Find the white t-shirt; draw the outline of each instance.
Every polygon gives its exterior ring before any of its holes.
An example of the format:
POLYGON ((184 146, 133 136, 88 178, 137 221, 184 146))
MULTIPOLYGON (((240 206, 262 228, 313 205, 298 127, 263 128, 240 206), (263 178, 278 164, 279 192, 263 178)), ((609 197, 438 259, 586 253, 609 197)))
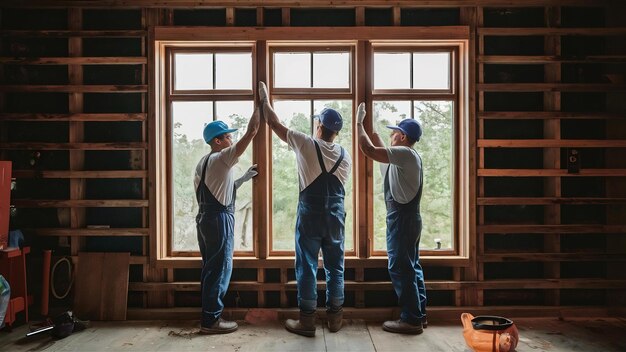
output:
POLYGON ((416 196, 420 186, 420 174, 422 171, 422 162, 418 153, 412 148, 404 146, 393 146, 385 148, 390 162, 389 164, 383 163, 380 164, 380 170, 384 179, 387 169, 389 169, 389 186, 392 197, 395 201, 401 204, 405 204, 411 201, 416 196))
POLYGON ((197 191, 202 173, 202 167, 207 157, 209 157, 204 182, 213 196, 223 205, 226 206, 231 205, 234 185, 234 177, 232 168, 238 161, 235 151, 235 143, 229 147, 222 150, 205 156, 200 160, 196 167, 194 179, 194 184, 197 191))
MULTIPOLYGON (((289 129, 287 135, 287 144, 295 150, 298 168, 300 189, 300 192, 310 185, 322 172, 318 159, 314 141, 312 137, 306 134, 289 129)), ((326 171, 329 173, 341 155, 341 146, 337 144, 327 142, 319 139, 315 139, 319 145, 326 171)), ((350 176, 351 166, 351 158, 347 150, 344 150, 344 157, 334 174, 344 186, 350 176)))

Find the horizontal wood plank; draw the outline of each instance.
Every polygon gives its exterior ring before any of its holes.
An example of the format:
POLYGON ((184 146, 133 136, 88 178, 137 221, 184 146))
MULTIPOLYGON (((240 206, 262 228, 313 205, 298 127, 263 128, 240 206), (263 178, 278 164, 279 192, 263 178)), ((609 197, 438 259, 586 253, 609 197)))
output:
POLYGON ((116 121, 120 122, 127 121, 146 121, 147 113, 85 113, 65 114, 43 113, 0 113, 0 121, 82 121, 86 122, 91 121, 99 122, 112 121, 116 121))
POLYGON ((477 57, 477 62, 485 64, 541 64, 564 63, 626 63, 626 55, 594 55, 575 57, 567 57, 552 55, 537 55, 533 56, 511 55, 481 55, 477 57))
MULTIPOLYGON (((255 269, 264 268, 294 268, 294 256, 272 257, 265 259, 259 259, 239 255, 235 255, 233 262, 233 268, 251 268, 255 269)), ((420 263, 424 266, 465 267, 469 266, 469 259, 464 257, 448 256, 420 255, 420 263)), ((376 256, 367 258, 345 257, 345 268, 388 268, 388 260, 386 256, 376 256)), ((202 264, 199 255, 192 257, 175 257, 164 259, 157 261, 157 267, 162 268, 201 268, 202 264)), ((318 264, 320 268, 324 265, 321 259, 318 264)))
POLYGON ((75 93, 138 93, 147 92, 147 85, 0 85, 0 92, 47 92, 56 93, 60 92, 75 93))
POLYGON ((612 198, 590 197, 477 197, 477 205, 543 205, 566 204, 584 205, 595 204, 626 204, 626 198, 612 198))
POLYGON ((350 41, 361 40, 382 40, 386 39, 403 40, 419 39, 424 40, 469 39, 469 26, 407 27, 316 27, 314 31, 309 27, 191 27, 178 26, 174 27, 155 27, 155 39, 161 41, 223 40, 225 38, 232 40, 346 40, 350 41))
POLYGON ((75 37, 90 38, 115 37, 143 37, 147 36, 147 31, 143 30, 0 30, 0 36, 5 37, 36 37, 59 38, 75 37))
POLYGON ((0 144, 0 149, 9 150, 143 150, 147 149, 147 142, 123 142, 101 143, 51 143, 29 142, 13 142, 11 143, 6 143, 0 144))
POLYGON ((92 170, 88 171, 54 170, 13 170, 12 175, 15 179, 26 178, 47 178, 70 179, 77 179, 104 178, 108 179, 117 178, 147 178, 148 174, 148 170, 92 170))
POLYGON ((553 262, 576 261, 620 262, 622 261, 626 261, 626 253, 512 253, 502 253, 498 254, 489 254, 479 255, 477 259, 480 262, 553 262))
MULTIPOLYGON (((466 288, 498 289, 553 289, 557 288, 570 289, 582 288, 591 289, 615 289, 626 288, 626 280, 618 280, 586 278, 580 279, 537 279, 466 281, 432 281, 426 280, 425 285, 427 290, 445 291, 466 288)), ((169 290, 178 291, 200 291, 200 282, 194 281, 190 282, 129 282, 129 291, 165 291, 169 290)), ((297 290, 297 285, 295 281, 290 281, 286 283, 261 283, 254 281, 231 281, 229 288, 233 290, 246 291, 279 291, 283 289, 291 291, 297 290)), ((347 280, 344 287, 346 291, 364 290, 368 291, 381 291, 394 290, 390 281, 360 282, 347 280)), ((317 290, 323 290, 327 287, 325 281, 317 281, 317 290)))
POLYGON ((493 111, 487 112, 483 111, 478 113, 478 119, 484 119, 525 120, 529 119, 533 120, 540 119, 626 119, 626 113, 589 112, 567 112, 545 111, 534 111, 530 112, 524 111, 493 111))
POLYGON ((22 231, 39 236, 59 236, 82 237, 132 237, 134 236, 145 237, 149 235, 149 228, 35 228, 29 229, 27 228, 22 231))
MULTIPOLYGON (((167 0, 154 1, 150 0, 31 0, 27 1, 19 0, 4 0, 5 6, 10 7, 72 7, 105 8, 117 7, 124 8, 214 8, 237 7, 280 7, 307 8, 330 7, 340 8, 365 6, 384 7, 394 6, 416 8, 444 7, 477 6, 522 7, 553 5, 589 6, 589 0, 526 0, 522 1, 504 0, 426 0, 422 1, 406 0, 395 0, 391 3, 387 0, 345 0, 341 1, 323 0, 309 0, 305 1, 291 0, 167 0)), ((593 6, 603 6, 609 4, 611 0, 594 0, 593 6)))
POLYGON ((626 35, 626 28, 620 27, 594 28, 555 28, 551 27, 539 28, 535 27, 531 28, 526 27, 518 28, 502 28, 478 28, 477 31, 479 36, 539 36, 570 36, 574 35, 579 36, 617 36, 626 35))
POLYGON ((0 63, 4 64, 19 65, 130 65, 147 64, 147 57, 0 57, 0 63))
POLYGON ((577 173, 568 173, 568 169, 483 169, 485 168, 476 170, 479 177, 562 177, 626 177, 626 169, 582 169, 577 173))
POLYGON ((134 199, 118 199, 80 200, 44 200, 22 199, 13 199, 11 204, 18 208, 75 208, 98 207, 148 207, 149 203, 148 200, 134 199))
POLYGON ((539 233, 552 234, 556 233, 565 234, 623 234, 626 230, 626 225, 605 225, 585 224, 563 225, 546 225, 524 224, 487 224, 483 225, 477 225, 477 230, 479 233, 502 234, 522 234, 539 233))
POLYGON ((598 83, 479 83, 475 86, 478 91, 489 92, 617 92, 626 91, 626 84, 598 83))
POLYGON ((477 139, 477 146, 480 148, 562 148, 566 147, 589 148, 622 148, 626 147, 626 140, 593 140, 571 139, 477 139))

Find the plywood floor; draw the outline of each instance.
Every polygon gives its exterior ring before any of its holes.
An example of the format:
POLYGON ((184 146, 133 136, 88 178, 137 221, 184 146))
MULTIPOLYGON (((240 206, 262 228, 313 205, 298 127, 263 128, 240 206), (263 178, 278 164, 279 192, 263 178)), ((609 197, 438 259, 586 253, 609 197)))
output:
MULTIPOLYGON (((318 320, 316 338, 301 337, 287 332, 279 321, 253 318, 240 322, 240 329, 231 335, 198 335, 198 321, 149 321, 93 322, 89 329, 75 333, 65 339, 55 340, 45 333, 25 338, 28 326, 15 327, 12 332, 0 332, 0 351, 236 351, 356 351, 360 352, 379 351, 394 351, 465 352, 469 351, 464 342, 460 321, 433 321, 422 335, 413 336, 392 334, 382 331, 380 324, 361 320, 346 320, 346 325, 339 333, 330 333, 318 320)), ((552 318, 514 319, 520 333, 520 342, 516 351, 561 351, 565 352, 626 351, 626 319, 609 318, 560 320, 552 318)))

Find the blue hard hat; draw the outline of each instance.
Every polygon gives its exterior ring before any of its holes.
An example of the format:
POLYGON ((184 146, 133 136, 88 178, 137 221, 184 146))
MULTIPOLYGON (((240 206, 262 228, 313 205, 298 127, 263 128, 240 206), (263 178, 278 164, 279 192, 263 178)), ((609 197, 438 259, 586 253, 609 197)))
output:
POLYGON ((221 121, 217 120, 207 124, 204 128, 203 132, 203 136, 206 143, 210 143, 213 139, 223 134, 233 132, 238 130, 236 129, 230 129, 227 124, 221 121))
POLYGON ((342 129, 343 123, 340 113, 335 110, 331 108, 324 108, 318 115, 314 115, 314 118, 317 118, 323 126, 334 132, 338 132, 342 129))
POLYGON ((392 126, 388 125, 387 128, 400 131, 411 139, 415 141, 419 141, 422 135, 422 129, 420 124, 417 120, 408 118, 410 119, 405 119, 400 122, 397 126, 392 126))

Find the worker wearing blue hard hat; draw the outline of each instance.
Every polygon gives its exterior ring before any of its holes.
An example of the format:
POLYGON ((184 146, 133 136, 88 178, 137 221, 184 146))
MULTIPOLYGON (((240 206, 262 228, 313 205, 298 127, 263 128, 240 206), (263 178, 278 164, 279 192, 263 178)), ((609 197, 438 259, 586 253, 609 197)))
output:
POLYGON ((419 122, 413 119, 404 119, 395 126, 391 125, 386 127, 392 130, 390 147, 385 147, 378 134, 373 133, 371 140, 366 132, 363 123, 366 115, 365 103, 361 103, 357 110, 357 125, 359 146, 365 156, 381 163, 381 172, 384 179, 384 194, 387 211, 387 225, 386 238, 388 257, 388 271, 401 308, 400 320, 383 322, 383 329, 390 332, 408 334, 420 334, 427 325, 426 314, 426 295, 423 271, 419 261, 419 244, 421 235, 422 223, 420 212, 420 203, 423 186, 423 176, 422 159, 413 147, 422 137, 422 128, 419 122))
POLYGON ((259 81, 259 94, 266 122, 276 135, 293 149, 296 155, 300 186, 299 199, 295 233, 295 250, 296 254, 295 271, 300 312, 298 320, 287 319, 285 327, 289 331, 300 335, 312 337, 316 334, 315 319, 317 303, 317 281, 318 257, 321 248, 326 276, 326 292, 327 322, 329 331, 336 333, 342 326, 344 295, 344 233, 345 215, 344 203, 345 193, 344 186, 348 179, 351 169, 351 158, 344 148, 333 142, 343 127, 343 119, 339 112, 330 108, 323 109, 315 118, 315 131, 313 136, 289 129, 280 122, 270 103, 266 85, 259 81))
POLYGON ((208 123, 203 130, 203 137, 206 143, 210 145, 212 151, 200 160, 196 167, 194 182, 199 210, 196 218, 198 242, 202 258, 201 286, 202 311, 200 332, 206 334, 218 334, 234 332, 238 327, 236 322, 223 320, 221 316, 224 308, 223 300, 231 278, 234 247, 234 215, 236 191, 241 184, 257 175, 256 165, 251 166, 243 176, 235 181, 232 169, 251 142, 258 130, 260 122, 260 113, 257 107, 251 117, 246 131, 239 141, 233 141, 232 133, 237 130, 229 128, 227 124, 219 120, 208 123))

